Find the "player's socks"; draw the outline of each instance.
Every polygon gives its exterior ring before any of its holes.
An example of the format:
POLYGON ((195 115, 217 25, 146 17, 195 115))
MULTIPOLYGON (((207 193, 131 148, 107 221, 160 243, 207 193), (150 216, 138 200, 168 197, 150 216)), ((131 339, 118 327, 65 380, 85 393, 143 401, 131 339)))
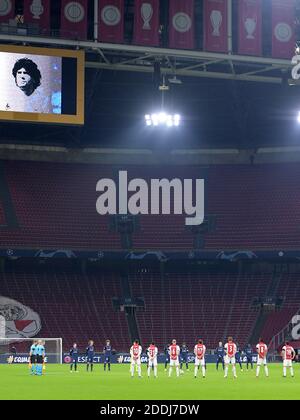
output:
POLYGON ((260 370, 260 366, 257 366, 256 373, 256 377, 260 376, 259 375, 260 370))
POLYGON ((93 370, 93 362, 91 365, 91 373, 93 370))
POLYGON ((270 377, 269 376, 268 366, 265 366, 265 373, 266 377, 270 377))
POLYGON ((172 373, 172 367, 170 367, 169 370, 169 377, 171 377, 172 373))
POLYGON ((134 376, 135 367, 133 364, 130 369, 132 379, 134 376))
POLYGON ((232 370, 233 368, 233 374, 236 379, 237 377, 236 370, 236 366, 233 366, 232 370))
POLYGON ((176 374, 178 378, 180 374, 180 372, 179 367, 176 367, 176 374))
POLYGON ((283 369, 283 376, 286 377, 286 372, 287 374, 286 368, 285 366, 283 369))
POLYGON ((206 371, 205 367, 202 367, 202 375, 204 379, 206 375, 206 371))
POLYGON ((89 364, 87 364, 86 367, 86 371, 90 370, 89 369, 89 364))
POLYGON ((141 377, 141 368, 142 367, 138 366, 138 376, 141 377))
POLYGON ((157 367, 154 367, 154 375, 156 379, 157 377, 157 367))
POLYGON ((293 367, 290 368, 291 376, 294 377, 294 372, 293 367))
POLYGON ((195 366, 194 373, 195 378, 197 378, 198 370, 197 366, 196 368, 195 366))
POLYGON ((150 377, 150 375, 151 369, 152 368, 148 367, 147 372, 149 379, 150 377))
POLYGON ((225 372, 224 377, 227 378, 228 374, 228 366, 225 366, 225 372))
POLYGON ((111 369, 111 365, 112 364, 108 363, 108 371, 112 370, 111 369))

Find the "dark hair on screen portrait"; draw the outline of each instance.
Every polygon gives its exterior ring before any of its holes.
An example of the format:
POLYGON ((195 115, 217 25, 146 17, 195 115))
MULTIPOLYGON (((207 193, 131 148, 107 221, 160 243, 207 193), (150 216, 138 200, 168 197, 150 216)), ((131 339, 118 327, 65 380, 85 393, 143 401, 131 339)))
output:
POLYGON ((32 80, 32 85, 34 89, 34 90, 41 85, 41 80, 42 78, 41 73, 36 63, 35 63, 31 60, 27 58, 22 58, 16 62, 13 68, 12 73, 16 80, 17 72, 23 68, 26 70, 26 71, 30 76, 32 80))

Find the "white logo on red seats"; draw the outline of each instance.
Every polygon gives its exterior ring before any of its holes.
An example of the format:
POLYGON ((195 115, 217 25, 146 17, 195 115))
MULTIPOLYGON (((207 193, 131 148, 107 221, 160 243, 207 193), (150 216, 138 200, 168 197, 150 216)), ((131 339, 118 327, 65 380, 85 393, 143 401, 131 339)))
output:
POLYGON ((15 300, 6 297, 0 296, 0 314, 5 320, 5 330, 6 328, 5 338, 11 339, 14 338, 28 338, 33 337, 37 335, 41 328, 41 323, 40 316, 30 308, 15 300))

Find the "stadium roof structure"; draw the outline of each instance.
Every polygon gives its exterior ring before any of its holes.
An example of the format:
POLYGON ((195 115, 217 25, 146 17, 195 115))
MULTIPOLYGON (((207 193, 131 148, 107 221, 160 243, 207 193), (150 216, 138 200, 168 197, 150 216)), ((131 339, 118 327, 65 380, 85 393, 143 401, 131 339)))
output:
POLYGON ((164 48, 155 48, 121 44, 110 44, 54 38, 0 34, 0 42, 38 46, 54 46, 59 48, 82 49, 86 51, 86 123, 84 127, 45 127, 37 125, 22 125, 22 130, 16 129, 16 124, 2 123, 0 143, 26 143, 63 145, 69 147, 115 147, 138 148, 150 147, 183 148, 229 148, 246 149, 275 146, 294 146, 299 144, 299 126, 296 119, 300 108, 300 84, 291 78, 292 64, 290 60, 212 53, 200 51, 175 50, 164 48), (155 133, 151 130, 145 131, 142 116, 157 104, 158 96, 156 68, 159 72, 176 81, 180 80, 180 84, 170 83, 170 90, 168 94, 168 106, 183 115, 184 122, 183 127, 175 131, 155 133))

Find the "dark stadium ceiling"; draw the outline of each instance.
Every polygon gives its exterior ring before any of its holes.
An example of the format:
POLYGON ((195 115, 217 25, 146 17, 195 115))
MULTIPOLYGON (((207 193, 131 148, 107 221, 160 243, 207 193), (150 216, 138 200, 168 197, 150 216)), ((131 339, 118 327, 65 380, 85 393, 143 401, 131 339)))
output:
MULTIPOLYGON (((61 145, 72 147, 114 147, 147 148, 151 147, 182 148, 258 148, 264 146, 283 146, 298 145, 300 141, 300 126, 297 122, 297 115, 300 109, 300 86, 290 85, 290 73, 291 67, 287 61, 267 59, 254 60, 250 59, 238 60, 236 56, 224 57, 207 54, 184 52, 175 52, 163 49, 153 50, 125 47, 119 49, 92 43, 79 43, 87 52, 86 85, 86 123, 84 127, 60 127, 25 124, 0 123, 0 143, 61 145), (156 109, 159 103, 158 87, 159 83, 158 66, 162 75, 166 73, 167 80, 175 76, 183 83, 179 84, 170 83, 170 90, 167 94, 167 103, 170 110, 181 113, 184 119, 183 126, 176 130, 154 131, 144 126, 144 114, 156 109)), ((20 43, 23 39, 4 36, 0 34, 0 41, 20 43)), ((54 23, 58 12, 60 2, 51 2, 54 23)), ((132 18, 132 1, 126 1, 128 23, 132 18)), ((270 40, 265 36, 263 49, 267 57, 270 50, 270 40)), ((51 46, 62 46, 68 42, 51 38, 51 46)), ((196 0, 197 14, 202 14, 202 0, 196 0)), ((37 40, 26 39, 27 44, 37 45, 37 40)), ((200 46, 202 41, 200 31, 197 42, 200 46)), ((74 49, 76 43, 71 42, 69 46, 74 49)))

